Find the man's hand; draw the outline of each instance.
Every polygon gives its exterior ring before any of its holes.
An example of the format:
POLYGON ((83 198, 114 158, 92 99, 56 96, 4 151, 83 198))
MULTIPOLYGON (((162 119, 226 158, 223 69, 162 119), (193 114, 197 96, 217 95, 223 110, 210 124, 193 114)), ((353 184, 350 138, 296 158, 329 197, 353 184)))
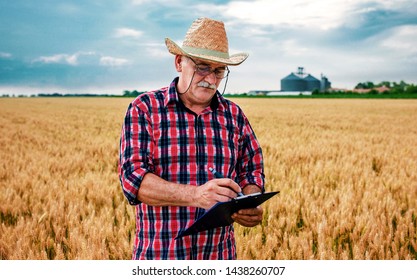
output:
MULTIPOLYGON (((256 208, 246 209, 242 209, 232 215, 232 219, 236 222, 244 226, 249 227, 253 227, 261 223, 262 221, 263 214, 263 210, 261 206, 257 206, 256 208)), ((247 185, 244 189, 244 194, 246 195, 259 192, 261 191, 259 187, 255 185, 247 185)))
POLYGON ((262 222, 263 210, 261 206, 257 206, 259 207, 248 209, 242 209, 232 215, 232 219, 236 222, 244 226, 249 227, 253 227, 261 223, 262 222))
POLYGON ((218 202, 224 202, 228 201, 233 198, 237 197, 237 193, 242 191, 237 183, 230 179, 226 178, 216 179, 211 180, 200 186, 195 189, 195 197, 198 203, 199 207, 206 209, 208 209, 215 205, 218 202))

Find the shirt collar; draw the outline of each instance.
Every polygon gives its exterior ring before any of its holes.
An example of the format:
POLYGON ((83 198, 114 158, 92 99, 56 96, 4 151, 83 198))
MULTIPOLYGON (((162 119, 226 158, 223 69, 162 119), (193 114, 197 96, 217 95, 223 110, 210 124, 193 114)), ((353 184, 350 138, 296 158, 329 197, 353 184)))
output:
POLYGON ((179 79, 178 77, 173 80, 168 88, 167 93, 166 91, 165 96, 164 105, 166 106, 170 103, 179 103, 180 101, 177 94, 176 85, 179 79))
MULTIPOLYGON (((171 83, 165 95, 164 105, 166 106, 171 103, 183 104, 179 97, 178 98, 178 93, 176 88, 177 82, 178 84, 179 77, 176 77, 171 83)), ((224 97, 220 95, 221 94, 217 91, 216 90, 216 94, 213 98, 210 105, 212 111, 216 111, 218 109, 225 109, 225 104, 224 106, 225 101, 224 97)))

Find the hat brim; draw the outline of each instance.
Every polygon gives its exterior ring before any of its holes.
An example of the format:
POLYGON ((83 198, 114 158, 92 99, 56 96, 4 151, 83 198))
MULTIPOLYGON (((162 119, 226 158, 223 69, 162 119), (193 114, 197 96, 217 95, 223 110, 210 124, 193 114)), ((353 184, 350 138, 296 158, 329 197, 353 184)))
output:
POLYGON ((166 38, 165 43, 169 52, 175 55, 183 55, 211 62, 219 63, 227 65, 239 65, 247 59, 248 55, 247 53, 240 53, 225 57, 225 54, 207 50, 203 49, 188 48, 184 47, 182 48, 175 43, 175 42, 168 38, 166 38))

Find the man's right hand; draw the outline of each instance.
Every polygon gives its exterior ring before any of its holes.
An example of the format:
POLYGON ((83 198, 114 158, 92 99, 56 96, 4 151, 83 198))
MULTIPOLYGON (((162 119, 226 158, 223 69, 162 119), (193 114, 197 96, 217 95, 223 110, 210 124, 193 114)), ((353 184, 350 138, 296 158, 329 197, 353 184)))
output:
POLYGON ((226 178, 222 178, 216 179, 211 180, 200 186, 195 188, 195 198, 199 208, 209 209, 218 202, 224 202, 228 201, 233 198, 237 197, 237 193, 242 191, 240 187, 237 183, 230 179, 226 178))

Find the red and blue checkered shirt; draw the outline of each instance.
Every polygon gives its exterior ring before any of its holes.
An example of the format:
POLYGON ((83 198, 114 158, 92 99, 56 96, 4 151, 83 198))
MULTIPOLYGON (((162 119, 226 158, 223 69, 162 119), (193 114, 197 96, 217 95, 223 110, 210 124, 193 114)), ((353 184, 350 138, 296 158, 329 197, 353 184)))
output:
POLYGON ((249 184, 258 185, 263 191, 264 185, 263 158, 261 148, 247 119, 240 107, 226 99, 217 92, 210 105, 199 116, 187 109, 178 97, 176 89, 177 77, 169 87, 139 95, 129 106, 125 118, 122 131, 120 145, 119 176, 124 194, 131 205, 136 205, 136 231, 134 245, 133 259, 236 259, 236 249, 233 225, 222 227, 175 239, 178 233, 186 229, 199 217, 204 214, 205 210, 193 207, 165 206, 161 207, 151 206, 141 202, 137 198, 138 190, 146 173, 151 172, 170 182, 200 186, 215 177, 207 170, 211 166, 228 178, 232 178, 243 188, 249 184))

